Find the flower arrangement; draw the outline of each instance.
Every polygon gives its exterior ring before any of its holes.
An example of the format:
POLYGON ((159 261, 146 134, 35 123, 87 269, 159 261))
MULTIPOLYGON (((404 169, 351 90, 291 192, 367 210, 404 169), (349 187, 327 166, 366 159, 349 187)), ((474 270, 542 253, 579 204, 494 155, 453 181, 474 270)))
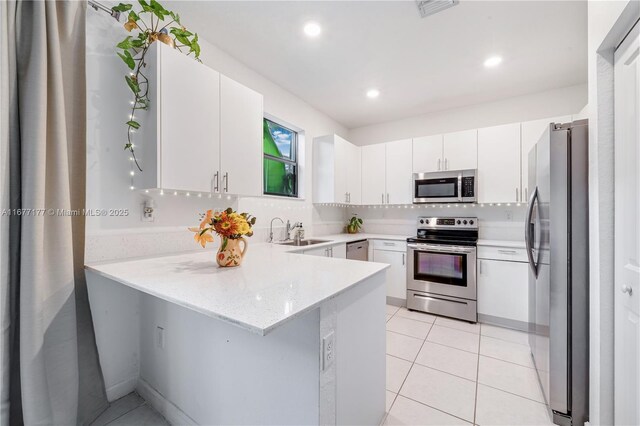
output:
POLYGON ((256 223, 256 218, 247 213, 239 213, 228 207, 225 211, 217 212, 210 210, 201 215, 201 221, 199 226, 189 228, 190 231, 195 232, 194 239, 204 248, 208 242, 214 242, 213 233, 221 237, 221 244, 216 259, 220 266, 239 266, 246 251, 247 243, 243 236, 251 237, 253 234, 252 226, 256 223), (238 244, 241 240, 244 244, 244 248, 241 252, 238 244))

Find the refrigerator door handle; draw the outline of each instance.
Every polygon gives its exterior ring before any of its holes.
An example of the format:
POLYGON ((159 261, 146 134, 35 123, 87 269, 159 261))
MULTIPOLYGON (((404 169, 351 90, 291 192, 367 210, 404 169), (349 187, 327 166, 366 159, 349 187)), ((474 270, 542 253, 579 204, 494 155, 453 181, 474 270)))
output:
POLYGON ((535 225, 531 222, 533 214, 533 210, 535 205, 538 194, 538 188, 536 187, 533 191, 529 201, 526 217, 525 226, 525 241, 526 249, 528 260, 529 265, 536 278, 538 275, 537 265, 533 253, 533 234, 534 229, 533 228, 535 225))

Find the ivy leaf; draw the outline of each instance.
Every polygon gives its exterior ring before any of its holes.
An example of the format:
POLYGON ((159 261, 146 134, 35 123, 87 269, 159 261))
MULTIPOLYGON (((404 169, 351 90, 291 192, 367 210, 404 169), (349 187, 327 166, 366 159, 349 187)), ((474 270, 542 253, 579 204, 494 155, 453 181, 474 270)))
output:
POLYGON ((198 37, 197 33, 196 33, 191 41, 190 48, 190 52, 194 52, 196 58, 198 58, 200 54, 200 47, 198 43, 198 37))
POLYGON ((151 10, 160 20, 164 20, 164 17, 169 14, 169 12, 155 0, 150 0, 150 6, 151 10))
POLYGON ((135 39, 131 41, 131 47, 134 48, 140 48, 144 46, 145 42, 144 40, 136 39, 135 39))
POLYGON ((144 0, 138 0, 138 2, 142 8, 144 12, 150 12, 151 10, 151 8, 149 4, 144 0))
POLYGON ((140 92, 140 88, 136 80, 130 76, 127 75, 126 77, 125 75, 125 79, 129 87, 135 95, 136 94, 140 92))
POLYGON ((126 63, 128 67, 132 70, 135 68, 135 62, 133 58, 128 50, 124 50, 122 54, 118 52, 118 56, 126 63))
POLYGON ((128 19, 134 21, 138 21, 140 18, 138 14, 136 14, 133 10, 129 12, 128 19))
POLYGON ((132 47, 131 36, 127 36, 126 38, 119 43, 117 45, 118 48, 125 50, 129 49, 132 47))
POLYGON ((170 11, 169 14, 174 21, 179 25, 181 25, 180 21, 180 17, 179 15, 175 13, 170 11))
POLYGON ((132 5, 131 4, 123 3, 119 3, 119 4, 113 7, 112 8, 113 11, 121 12, 125 12, 131 9, 132 7, 132 5))
POLYGON ((132 144, 131 143, 127 143, 126 145, 125 143, 124 150, 128 150, 132 148, 132 144))
POLYGON ((130 127, 135 128, 133 129, 138 129, 140 128, 140 124, 136 121, 132 120, 129 120, 129 121, 125 123, 130 127))
POLYGON ((184 45, 189 46, 191 45, 191 43, 185 34, 185 30, 183 30, 180 28, 173 27, 175 28, 171 28, 170 32, 175 36, 178 41, 184 45))

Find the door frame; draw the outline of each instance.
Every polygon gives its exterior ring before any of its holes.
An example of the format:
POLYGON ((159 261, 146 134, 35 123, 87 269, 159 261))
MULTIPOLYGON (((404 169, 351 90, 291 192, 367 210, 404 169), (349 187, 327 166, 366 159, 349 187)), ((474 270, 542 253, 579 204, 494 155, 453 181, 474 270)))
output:
POLYGON ((614 273, 615 267, 614 246, 614 223, 612 219, 614 212, 614 160, 615 156, 614 139, 614 52, 636 23, 640 14, 640 1, 629 1, 620 13, 595 52, 596 56, 595 64, 590 64, 589 77, 589 116, 590 122, 589 139, 590 163, 589 167, 590 205, 589 221, 590 237, 590 351, 589 386, 590 390, 589 413, 591 424, 614 424, 614 310, 615 300, 614 273))

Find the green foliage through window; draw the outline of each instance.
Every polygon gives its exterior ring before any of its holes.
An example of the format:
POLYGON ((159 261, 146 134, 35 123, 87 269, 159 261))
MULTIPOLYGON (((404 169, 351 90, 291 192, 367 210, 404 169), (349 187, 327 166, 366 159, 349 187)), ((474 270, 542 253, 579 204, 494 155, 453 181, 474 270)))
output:
POLYGON ((265 118, 263 124, 263 137, 264 165, 263 169, 264 177, 264 194, 292 197, 297 197, 297 180, 298 167, 297 160, 297 148, 298 136, 296 132, 278 124, 265 118))

